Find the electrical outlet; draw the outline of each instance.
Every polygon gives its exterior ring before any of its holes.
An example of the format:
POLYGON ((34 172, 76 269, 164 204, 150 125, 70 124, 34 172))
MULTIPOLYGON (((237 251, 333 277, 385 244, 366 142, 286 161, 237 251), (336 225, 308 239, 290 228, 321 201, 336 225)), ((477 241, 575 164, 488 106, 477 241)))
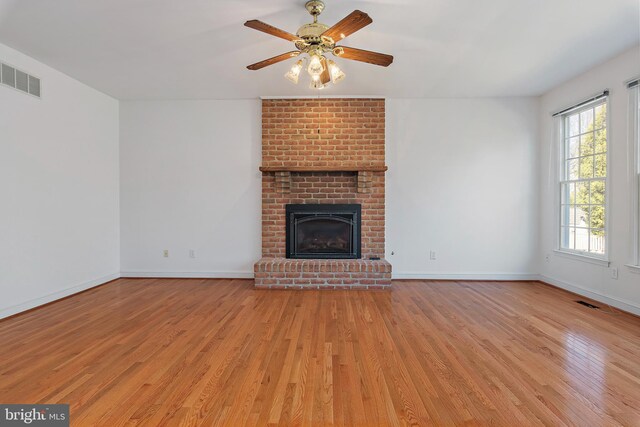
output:
POLYGON ((614 279, 618 279, 618 268, 614 267, 612 268, 611 269, 611 277, 614 279))
POLYGON ((168 258, 169 256, 169 252, 166 248, 164 251, 163 249, 163 257, 168 258))
POLYGON ((551 255, 547 254, 545 256, 545 260, 548 264, 550 261, 550 256, 551 255))
POLYGON ((195 251, 196 250, 190 249, 189 252, 189 257, 192 258, 196 258, 195 251))
POLYGON ((430 251, 429 258, 431 260, 436 260, 436 252, 434 251, 430 251))

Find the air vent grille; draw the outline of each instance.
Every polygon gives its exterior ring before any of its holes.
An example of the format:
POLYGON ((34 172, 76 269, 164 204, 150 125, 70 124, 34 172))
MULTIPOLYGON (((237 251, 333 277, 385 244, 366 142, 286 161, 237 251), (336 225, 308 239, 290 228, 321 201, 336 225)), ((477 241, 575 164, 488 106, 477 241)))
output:
POLYGON ((30 94, 35 96, 40 97, 40 79, 32 76, 29 76, 29 92, 30 94))
POLYGON ((15 69, 5 64, 1 64, 2 78, 2 83, 9 86, 14 87, 15 87, 15 69))
POLYGON ((595 309, 599 309, 600 307, 597 306, 581 300, 578 300, 577 303, 585 306, 589 308, 595 309))
POLYGON ((4 63, 0 63, 0 83, 18 90, 22 92, 27 93, 40 98, 41 94, 41 90, 40 79, 24 72, 4 63))
POLYGON ((26 92, 28 92, 28 75, 20 70, 16 70, 16 89, 26 92))

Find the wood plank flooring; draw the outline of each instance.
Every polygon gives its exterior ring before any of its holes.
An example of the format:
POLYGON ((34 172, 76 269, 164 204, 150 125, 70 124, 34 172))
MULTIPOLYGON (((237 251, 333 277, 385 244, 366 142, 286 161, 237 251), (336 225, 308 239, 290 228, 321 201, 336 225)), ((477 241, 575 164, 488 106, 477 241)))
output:
POLYGON ((574 303, 576 296, 537 282, 395 282, 392 291, 290 291, 254 290, 250 280, 177 279, 121 279, 85 293, 0 322, 0 403, 70 403, 72 426, 165 425, 486 425, 519 426, 531 425, 640 426, 640 319, 605 307, 597 311, 574 303))

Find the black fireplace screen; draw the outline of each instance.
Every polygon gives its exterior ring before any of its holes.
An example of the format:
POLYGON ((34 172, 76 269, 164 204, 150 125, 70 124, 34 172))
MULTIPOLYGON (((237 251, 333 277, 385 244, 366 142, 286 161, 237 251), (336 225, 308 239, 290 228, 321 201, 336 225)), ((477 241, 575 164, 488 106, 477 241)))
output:
POLYGON ((345 258, 360 258, 361 254, 360 246, 361 242, 360 228, 361 220, 361 206, 357 204, 288 204, 286 208, 286 258, 322 258, 326 259, 345 258))

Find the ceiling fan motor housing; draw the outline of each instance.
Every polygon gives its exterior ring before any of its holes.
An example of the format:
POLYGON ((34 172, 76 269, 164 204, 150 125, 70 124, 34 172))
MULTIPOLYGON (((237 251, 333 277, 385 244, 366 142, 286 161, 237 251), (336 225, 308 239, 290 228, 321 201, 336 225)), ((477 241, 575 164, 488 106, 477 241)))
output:
POLYGON ((296 45, 299 49, 304 51, 305 47, 314 46, 318 46, 324 44, 328 41, 323 38, 322 35, 329 27, 324 24, 315 22, 303 25, 298 30, 296 34, 299 37, 305 42, 301 43, 296 43, 296 45))
POLYGON ((325 6, 323 2, 319 0, 311 0, 306 3, 305 6, 307 10, 314 18, 314 22, 301 26, 297 31, 296 35, 301 38, 304 42, 297 42, 295 46, 302 51, 315 50, 319 48, 323 50, 329 50, 333 47, 331 45, 333 41, 322 37, 322 34, 330 28, 330 27, 317 21, 318 16, 321 14, 325 6))

